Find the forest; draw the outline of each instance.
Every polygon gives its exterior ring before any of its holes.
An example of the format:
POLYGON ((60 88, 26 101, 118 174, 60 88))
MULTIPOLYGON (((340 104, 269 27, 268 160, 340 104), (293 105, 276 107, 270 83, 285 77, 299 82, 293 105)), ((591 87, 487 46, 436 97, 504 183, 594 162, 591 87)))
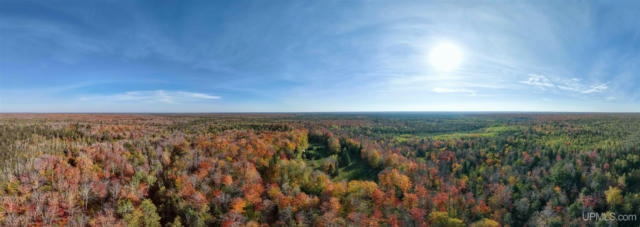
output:
POLYGON ((570 113, 391 113, 190 114, 0 114, 0 225, 5 226, 463 226, 485 227, 506 226, 639 226, 640 222, 635 217, 640 214, 640 114, 570 113), (591 213, 609 215, 617 218, 600 220, 584 218, 591 213))

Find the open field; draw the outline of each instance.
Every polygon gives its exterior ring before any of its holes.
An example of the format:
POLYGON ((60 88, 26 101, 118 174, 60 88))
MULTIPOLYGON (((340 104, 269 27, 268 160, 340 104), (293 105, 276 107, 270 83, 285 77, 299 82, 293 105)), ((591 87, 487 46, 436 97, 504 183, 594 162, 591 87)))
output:
MULTIPOLYGON (((0 114, 0 226, 33 225, 232 226, 287 225, 446 226, 519 226, 606 225, 607 221, 583 220, 583 214, 590 212, 640 215, 640 114, 519 114, 371 113, 327 114, 0 114)), ((621 226, 638 226, 638 220, 619 220, 611 223, 621 226)))

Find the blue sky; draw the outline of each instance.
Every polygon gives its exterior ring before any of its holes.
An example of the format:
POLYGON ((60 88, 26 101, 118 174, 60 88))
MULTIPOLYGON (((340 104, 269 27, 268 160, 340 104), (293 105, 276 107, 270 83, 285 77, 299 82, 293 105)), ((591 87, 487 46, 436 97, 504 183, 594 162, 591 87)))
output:
POLYGON ((636 1, 618 1, 614 4, 584 1, 535 1, 535 5, 523 2, 411 1, 71 1, 2 1, 0 5, 0 112, 246 112, 352 111, 640 111, 640 3, 636 1), (462 61, 454 70, 440 71, 427 60, 433 50, 440 43, 454 43, 462 52, 462 61))

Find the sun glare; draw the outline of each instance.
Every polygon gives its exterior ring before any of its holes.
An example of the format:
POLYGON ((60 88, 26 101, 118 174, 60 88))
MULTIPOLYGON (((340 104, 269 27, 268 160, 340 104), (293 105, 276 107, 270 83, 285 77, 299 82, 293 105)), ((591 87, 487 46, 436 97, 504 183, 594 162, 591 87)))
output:
POLYGON ((430 51, 428 58, 430 65, 434 68, 439 71, 451 71, 455 69, 459 66, 462 61, 463 55, 461 48, 456 45, 456 44, 448 42, 443 42, 435 45, 430 51))

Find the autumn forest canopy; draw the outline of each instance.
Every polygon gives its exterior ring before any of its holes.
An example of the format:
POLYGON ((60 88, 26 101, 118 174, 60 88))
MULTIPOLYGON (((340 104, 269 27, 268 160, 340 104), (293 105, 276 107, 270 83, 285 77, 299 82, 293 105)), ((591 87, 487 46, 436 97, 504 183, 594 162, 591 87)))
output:
POLYGON ((638 226, 638 221, 584 220, 584 213, 640 214, 640 114, 528 114, 392 113, 308 114, 0 114, 0 226, 45 225, 96 226, 340 226, 349 225, 372 226, 573 226, 596 225, 638 226))
POLYGON ((109 227, 248 226, 496 227, 531 227, 640 226, 640 24, 640 0, 604 1, 410 1, 332 0, 310 1, 164 1, 0 0, 0 226, 105 226, 109 227))

